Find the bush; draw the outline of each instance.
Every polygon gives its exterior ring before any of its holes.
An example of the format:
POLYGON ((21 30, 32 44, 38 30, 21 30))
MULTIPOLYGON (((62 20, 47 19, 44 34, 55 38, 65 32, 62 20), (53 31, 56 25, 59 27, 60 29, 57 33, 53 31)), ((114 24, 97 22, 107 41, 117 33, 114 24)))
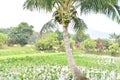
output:
POLYGON ((7 46, 13 46, 16 42, 17 41, 13 38, 9 38, 7 41, 7 46))
POLYGON ((116 55, 119 53, 119 44, 117 43, 113 43, 109 48, 109 53, 110 51, 111 55, 115 56, 116 55))
POLYGON ((47 40, 39 40, 38 39, 37 44, 36 46, 38 50, 44 50, 48 49, 48 46, 49 44, 47 40))
POLYGON ((6 34, 0 33, 0 48, 2 48, 5 43, 6 45, 6 42, 8 38, 8 36, 6 34))
POLYGON ((36 44, 36 48, 39 50, 52 50, 56 48, 57 44, 57 40, 56 39, 57 35, 53 33, 48 34, 45 38, 43 38, 38 40, 36 44))
POLYGON ((95 41, 94 41, 90 39, 87 39, 82 42, 81 43, 81 48, 85 49, 87 51, 91 51, 95 49, 96 45, 95 41))
POLYGON ((103 40, 104 45, 103 45, 105 50, 110 48, 108 47, 113 43, 109 40, 103 40))
MULTIPOLYGON (((48 35, 44 36, 44 38, 38 40, 36 44, 36 48, 39 50, 54 50, 61 51, 65 51, 64 41, 62 40, 60 41, 56 38, 58 37, 57 34, 53 33, 49 33, 51 34, 46 34, 48 35)), ((70 45, 71 49, 74 49, 75 41, 71 39, 70 40, 70 45)))

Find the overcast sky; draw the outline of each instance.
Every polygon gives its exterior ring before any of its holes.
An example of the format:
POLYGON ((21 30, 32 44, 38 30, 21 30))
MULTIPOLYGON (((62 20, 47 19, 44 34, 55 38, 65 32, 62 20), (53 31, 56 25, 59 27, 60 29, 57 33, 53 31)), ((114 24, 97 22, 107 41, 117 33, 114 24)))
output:
MULTIPOLYGON (((39 31, 43 25, 45 23, 51 19, 51 14, 47 14, 44 12, 38 12, 36 11, 32 12, 27 10, 23 10, 23 7, 22 6, 25 1, 26 0, 0 0, 0 29, 1 27, 3 28, 7 28, 13 26, 11 27, 16 26, 21 22, 27 22, 29 24, 34 26, 34 30, 39 31)), ((115 22, 111 20, 104 15, 100 14, 92 14, 88 15, 85 15, 81 16, 82 20, 83 18, 88 27, 88 29, 90 29, 103 32, 110 33, 117 32, 115 33, 120 33, 120 23, 119 25, 115 22)))

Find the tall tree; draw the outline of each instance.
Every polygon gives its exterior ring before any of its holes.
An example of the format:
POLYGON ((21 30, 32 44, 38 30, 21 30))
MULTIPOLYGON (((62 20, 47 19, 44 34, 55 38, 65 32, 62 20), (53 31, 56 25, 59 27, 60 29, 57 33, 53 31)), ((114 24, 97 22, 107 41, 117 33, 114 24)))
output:
POLYGON ((115 34, 117 33, 113 33, 108 35, 111 37, 108 38, 115 40, 116 42, 119 38, 120 40, 120 35, 115 34))
POLYGON ((119 45, 120 47, 120 34, 112 33, 113 34, 109 34, 111 40, 112 39, 115 43, 116 41, 119 45))
POLYGON ((74 61, 72 54, 68 37, 68 29, 69 23, 73 22, 74 23, 73 25, 73 29, 74 27, 75 31, 80 31, 84 30, 84 29, 86 26, 83 20, 79 18, 78 17, 76 14, 77 13, 76 9, 79 8, 80 12, 86 14, 92 12, 99 13, 97 12, 102 13, 108 16, 114 20, 117 20, 119 22, 120 9, 118 5, 118 0, 26 0, 26 2, 24 4, 24 8, 26 8, 30 10, 37 10, 39 11, 43 9, 44 10, 48 12, 50 12, 54 10, 56 11, 53 14, 53 19, 45 25, 43 27, 41 30, 41 31, 45 31, 43 30, 50 28, 52 29, 57 26, 54 26, 54 24, 50 24, 54 22, 54 21, 62 25, 63 27, 63 35, 65 44, 66 52, 68 58, 68 62, 71 69, 72 75, 73 73, 74 80, 85 80, 82 74, 77 67, 74 61))
POLYGON ((13 27, 11 30, 10 35, 9 33, 10 38, 14 39, 16 41, 13 43, 20 44, 22 46, 23 46, 28 43, 29 39, 33 32, 32 28, 33 30, 33 26, 31 25, 26 24, 28 23, 22 22, 16 27, 13 27))

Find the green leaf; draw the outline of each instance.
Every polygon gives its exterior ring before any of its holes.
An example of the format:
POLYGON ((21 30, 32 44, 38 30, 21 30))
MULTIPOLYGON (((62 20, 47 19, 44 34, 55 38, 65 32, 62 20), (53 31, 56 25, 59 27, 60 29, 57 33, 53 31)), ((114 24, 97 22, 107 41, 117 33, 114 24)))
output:
POLYGON ((118 5, 118 0, 78 0, 80 3, 80 9, 81 13, 87 14, 92 12, 105 14, 107 16, 113 20, 116 20, 119 24, 120 20, 120 7, 118 5))
POLYGON ((74 22, 73 29, 77 32, 81 32, 87 29, 87 26, 83 20, 77 17, 73 17, 73 24, 74 22))
POLYGON ((48 32, 51 32, 58 28, 57 24, 58 23, 53 20, 51 20, 49 21, 45 24, 43 26, 40 32, 40 34, 48 32))
POLYGON ((25 10, 25 8, 31 10, 31 11, 34 10, 38 10, 38 11, 42 9, 48 11, 52 11, 52 10, 54 6, 54 0, 26 0, 26 1, 23 6, 24 8, 25 10))

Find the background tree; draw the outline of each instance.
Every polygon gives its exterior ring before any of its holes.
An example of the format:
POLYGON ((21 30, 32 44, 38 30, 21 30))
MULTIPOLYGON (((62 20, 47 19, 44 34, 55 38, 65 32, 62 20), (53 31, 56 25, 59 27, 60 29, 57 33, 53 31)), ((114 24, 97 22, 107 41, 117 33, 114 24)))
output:
POLYGON ((61 44, 61 42, 63 39, 63 33, 61 31, 57 30, 54 32, 58 35, 57 38, 58 42, 59 40, 59 44, 61 44))
POLYGON ((113 33, 108 35, 111 36, 109 38, 115 41, 117 41, 118 38, 119 40, 120 36, 120 35, 115 34, 117 33, 113 33))
POLYGON ((102 52, 104 47, 104 41, 101 39, 97 39, 96 42, 96 47, 98 52, 102 52))
MULTIPOLYGON (((72 53, 70 46, 70 43, 68 37, 68 26, 70 22, 73 22, 74 23, 73 27, 75 30, 76 31, 80 31, 80 30, 82 31, 86 26, 83 20, 79 18, 78 17, 76 14, 77 13, 76 9, 79 8, 81 13, 86 13, 84 14, 92 12, 99 13, 99 12, 105 14, 114 20, 117 20, 119 22, 120 9, 119 8, 118 4, 118 0, 26 0, 25 5, 24 3, 24 8, 26 8, 30 10, 38 10, 38 11, 42 9, 46 10, 47 11, 53 11, 51 10, 55 9, 55 11, 53 15, 53 16, 54 21, 55 21, 63 26, 63 35, 65 44, 66 52, 68 58, 68 62, 72 72, 74 79, 75 80, 85 80, 82 78, 85 78, 80 72, 75 63, 73 58, 72 53)), ((50 22, 53 21, 53 20, 52 20, 46 24, 50 26, 42 26, 44 27, 40 30, 43 31, 45 29, 49 28, 53 28, 54 27, 50 22)))
POLYGON ((115 42, 119 44, 120 47, 120 34, 113 33, 111 34, 110 35, 110 39, 111 39, 115 42))
POLYGON ((0 28, 0 32, 8 35, 10 32, 12 28, 0 28))
POLYGON ((33 33, 30 37, 28 43, 31 44, 36 43, 38 36, 39 33, 34 31, 33 32, 33 33))
POLYGON ((23 46, 28 43, 28 41, 33 32, 32 28, 33 30, 33 26, 31 24, 30 27, 27 23, 23 22, 19 24, 18 27, 13 27, 12 30, 11 30, 9 35, 11 39, 15 40, 15 42, 13 43, 20 44, 22 46, 23 46))
POLYGON ((104 50, 108 50, 110 45, 112 44, 112 41, 108 39, 103 39, 103 44, 104 42, 103 47, 104 45, 104 50))

